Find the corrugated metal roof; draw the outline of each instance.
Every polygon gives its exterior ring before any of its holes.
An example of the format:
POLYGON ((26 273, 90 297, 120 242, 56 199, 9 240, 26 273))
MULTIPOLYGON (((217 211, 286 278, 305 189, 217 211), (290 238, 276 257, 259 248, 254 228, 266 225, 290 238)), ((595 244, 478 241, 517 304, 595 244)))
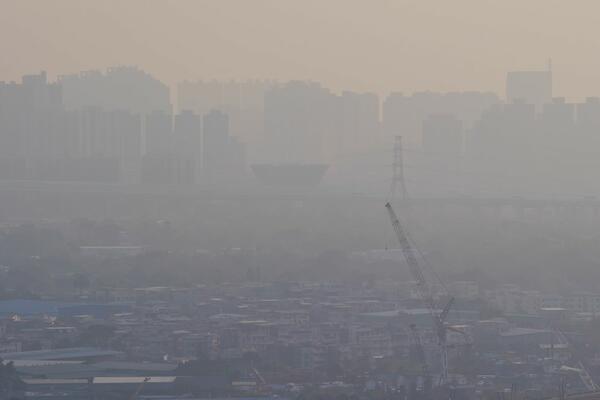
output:
POLYGON ((130 384, 143 383, 147 378, 147 383, 172 383, 176 380, 176 376, 158 376, 148 377, 140 376, 138 377, 95 377, 93 381, 94 384, 130 384))
POLYGON ((177 369, 177 364, 163 363, 150 363, 138 362, 116 361, 107 361, 91 364, 96 368, 106 370, 126 370, 149 371, 171 371, 177 369))
POLYGON ((22 381, 28 385, 52 385, 81 384, 87 384, 89 380, 85 379, 27 379, 27 378, 22 381))
POLYGON ((49 350, 43 350, 29 351, 9 353, 5 353, 2 355, 4 360, 61 360, 108 356, 114 356, 122 354, 121 352, 110 350, 105 350, 88 347, 79 347, 77 348, 68 348, 49 350))

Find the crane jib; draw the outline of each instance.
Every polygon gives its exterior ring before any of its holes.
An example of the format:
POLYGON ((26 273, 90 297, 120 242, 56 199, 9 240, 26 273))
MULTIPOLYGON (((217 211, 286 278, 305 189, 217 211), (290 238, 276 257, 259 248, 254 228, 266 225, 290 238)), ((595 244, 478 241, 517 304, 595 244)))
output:
POLYGON ((390 203, 389 202, 385 204, 394 230, 401 248, 402 252, 413 278, 417 283, 417 290, 420 297, 427 305, 430 313, 432 317, 434 326, 438 337, 440 349, 441 363, 440 385, 446 384, 448 377, 447 331, 445 322, 451 307, 454 300, 452 297, 440 313, 438 311, 434 301, 432 291, 418 262, 408 237, 390 203))

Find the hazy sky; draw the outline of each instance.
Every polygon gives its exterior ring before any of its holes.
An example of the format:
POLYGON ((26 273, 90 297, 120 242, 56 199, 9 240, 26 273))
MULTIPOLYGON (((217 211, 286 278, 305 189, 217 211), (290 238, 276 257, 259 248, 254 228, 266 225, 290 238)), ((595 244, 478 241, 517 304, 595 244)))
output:
POLYGON ((553 58, 556 94, 577 97, 600 93, 600 2, 596 0, 465 0, 411 1, 389 0, 10 0, 0 0, 0 80, 16 80, 23 74, 46 69, 50 75, 123 64, 140 66, 171 85, 182 79, 239 78, 311 79, 321 81, 334 89, 347 88, 385 92, 392 90, 492 90, 503 93, 506 70, 545 67, 548 56, 553 58))

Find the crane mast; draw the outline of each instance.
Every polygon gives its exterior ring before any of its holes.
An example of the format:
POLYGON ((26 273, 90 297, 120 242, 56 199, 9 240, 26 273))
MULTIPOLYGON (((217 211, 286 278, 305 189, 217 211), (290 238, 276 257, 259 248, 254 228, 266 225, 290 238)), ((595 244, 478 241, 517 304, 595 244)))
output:
POLYGON ((440 349, 441 366, 440 385, 446 384, 448 380, 447 328, 445 322, 454 299, 450 298, 448 302, 441 312, 438 312, 433 296, 430 285, 427 281, 424 273, 418 262, 413 248, 410 243, 408 236, 401 224, 389 201, 385 206, 405 259, 411 274, 417 285, 417 290, 420 297, 425 302, 432 317, 437 336, 440 349))

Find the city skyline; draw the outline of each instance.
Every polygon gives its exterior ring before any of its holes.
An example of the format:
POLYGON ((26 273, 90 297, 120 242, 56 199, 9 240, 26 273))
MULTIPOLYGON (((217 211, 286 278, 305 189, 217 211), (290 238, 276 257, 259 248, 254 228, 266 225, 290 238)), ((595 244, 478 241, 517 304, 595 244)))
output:
POLYGON ((502 92, 506 71, 544 68, 548 58, 552 58, 556 77, 555 93, 577 101, 600 91, 600 80, 595 73, 600 67, 600 59, 595 52, 598 27, 594 11, 600 6, 590 1, 580 1, 581 7, 569 7, 558 1, 460 1, 449 4, 430 1, 415 2, 387 0, 365 3, 357 1, 299 2, 262 0, 250 2, 223 1, 160 1, 97 2, 62 0, 46 3, 26 0, 6 4, 0 17, 0 44, 4 50, 4 61, 0 62, 0 80, 17 80, 22 73, 33 73, 40 69, 66 74, 115 65, 138 65, 173 87, 181 80, 211 79, 226 80, 234 78, 245 79, 308 80, 319 81, 336 90, 375 91, 381 96, 390 91, 413 92, 427 90, 444 92, 470 90, 502 92), (144 19, 134 17, 143 7, 144 19), (35 27, 42 35, 32 34, 29 27, 35 27), (68 12, 73 18, 62 18, 68 12))
POLYGON ((597 196, 593 153, 600 128, 598 96, 575 103, 554 95, 553 72, 550 65, 545 70, 509 71, 506 75, 506 100, 491 92, 419 92, 411 94, 391 93, 382 99, 375 94, 343 91, 339 94, 316 82, 230 81, 181 81, 176 98, 184 106, 175 112, 168 87, 145 71, 136 67, 112 67, 104 71, 85 71, 60 77, 50 82, 46 72, 23 76, 20 83, 0 82, 0 138, 3 142, 0 175, 4 180, 62 181, 134 185, 195 185, 220 190, 234 183, 243 193, 257 183, 280 186, 316 186, 325 177, 324 187, 345 192, 384 193, 388 186, 382 176, 389 176, 394 137, 402 136, 410 193, 426 197, 463 196, 489 196, 565 197, 556 185, 577 196, 597 196))

